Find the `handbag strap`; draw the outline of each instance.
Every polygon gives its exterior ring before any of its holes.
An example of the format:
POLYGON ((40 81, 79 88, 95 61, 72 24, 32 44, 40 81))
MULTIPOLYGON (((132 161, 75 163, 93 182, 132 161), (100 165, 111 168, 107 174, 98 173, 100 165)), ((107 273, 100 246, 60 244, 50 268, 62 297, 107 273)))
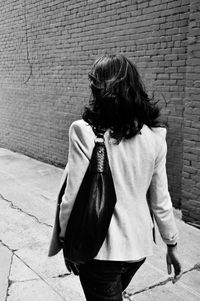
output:
POLYGON ((95 144, 93 154, 91 160, 93 160, 93 162, 91 165, 90 171, 96 172, 99 173, 103 173, 108 171, 109 167, 108 159, 106 150, 104 138, 104 133, 107 131, 104 129, 97 129, 93 127, 92 128, 94 133, 96 137, 95 138, 95 144))
POLYGON ((96 137, 95 142, 100 142, 104 143, 104 134, 106 131, 106 129, 100 128, 92 127, 92 129, 96 137))
MULTIPOLYGON (((107 131, 104 129, 99 129, 97 130, 96 128, 92 127, 93 131, 96 136, 95 143, 97 142, 105 144, 104 143, 104 133, 107 131)), ((63 197, 66 187, 66 178, 62 185, 58 195, 57 200, 58 200, 57 205, 60 206, 62 199, 62 195, 63 197)), ((102 160, 98 160, 98 163, 97 170, 100 170, 102 172, 104 169, 104 161, 105 153, 103 153, 103 158, 102 160)))

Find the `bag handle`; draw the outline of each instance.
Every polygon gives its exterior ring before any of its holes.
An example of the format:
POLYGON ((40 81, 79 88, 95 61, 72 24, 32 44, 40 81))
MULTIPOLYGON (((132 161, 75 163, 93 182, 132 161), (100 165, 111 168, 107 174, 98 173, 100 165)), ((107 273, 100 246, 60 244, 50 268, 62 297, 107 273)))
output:
POLYGON ((104 134, 106 131, 106 129, 100 128, 92 127, 92 129, 96 137, 95 140, 95 142, 104 142, 104 134))

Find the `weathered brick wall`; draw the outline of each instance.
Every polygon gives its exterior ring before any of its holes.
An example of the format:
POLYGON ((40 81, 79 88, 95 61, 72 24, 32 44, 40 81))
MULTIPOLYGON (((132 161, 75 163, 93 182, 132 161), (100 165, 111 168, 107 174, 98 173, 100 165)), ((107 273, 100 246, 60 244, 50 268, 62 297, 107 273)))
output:
POLYGON ((67 159, 68 131, 69 124, 80 116, 82 106, 87 102, 89 93, 87 75, 91 65, 96 57, 103 53, 123 53, 135 62, 149 91, 155 91, 156 98, 161 99, 160 104, 163 108, 163 112, 169 124, 168 137, 168 170, 170 191, 175 206, 179 206, 181 198, 181 176, 183 160, 183 131, 184 101, 187 55, 187 38, 190 9, 190 0, 152 0, 126 1, 112 0, 106 1, 98 0, 88 1, 70 0, 33 0, 29 1, 15 0, 7 0, 0 10, 0 39, 1 43, 0 78, 0 103, 1 119, 0 146, 9 148, 57 165, 64 165, 67 159))
POLYGON ((188 36, 188 52, 187 61, 186 84, 185 102, 184 121, 184 137, 183 144, 184 148, 183 157, 183 169, 182 202, 182 211, 184 220, 192 223, 200 228, 200 4, 199 0, 192 0, 190 7, 190 18, 188 36))

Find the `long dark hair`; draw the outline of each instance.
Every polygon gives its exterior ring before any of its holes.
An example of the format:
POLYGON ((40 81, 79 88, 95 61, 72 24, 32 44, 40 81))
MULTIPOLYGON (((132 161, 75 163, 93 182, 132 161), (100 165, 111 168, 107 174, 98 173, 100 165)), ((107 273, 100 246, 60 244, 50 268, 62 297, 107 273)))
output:
POLYGON ((118 141, 124 138, 128 139, 139 133, 144 123, 150 128, 160 126, 158 119, 160 112, 156 104, 148 96, 137 69, 132 62, 123 55, 119 54, 120 55, 104 55, 96 60, 89 74, 91 92, 91 96, 89 106, 85 107, 82 118, 88 123, 95 128, 110 129, 110 136, 118 141))

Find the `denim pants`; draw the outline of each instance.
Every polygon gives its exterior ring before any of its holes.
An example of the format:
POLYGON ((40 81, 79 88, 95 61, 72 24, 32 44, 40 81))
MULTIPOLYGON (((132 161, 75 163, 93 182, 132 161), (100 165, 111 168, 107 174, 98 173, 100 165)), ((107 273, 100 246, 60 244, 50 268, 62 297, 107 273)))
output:
POLYGON ((144 263, 145 259, 138 262, 107 261, 94 260, 86 264, 79 265, 79 275, 82 287, 87 301, 122 301, 122 293, 126 288, 134 275, 139 268, 144 263))

